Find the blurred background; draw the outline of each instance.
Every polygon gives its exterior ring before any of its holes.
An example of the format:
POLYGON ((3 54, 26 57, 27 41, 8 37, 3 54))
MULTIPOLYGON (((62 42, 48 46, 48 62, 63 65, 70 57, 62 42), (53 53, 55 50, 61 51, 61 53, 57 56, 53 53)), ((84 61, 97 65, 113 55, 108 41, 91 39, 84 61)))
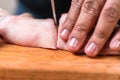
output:
POLYGON ((16 5, 17 0, 0 0, 0 8, 3 8, 10 12, 12 15, 14 13, 16 5))

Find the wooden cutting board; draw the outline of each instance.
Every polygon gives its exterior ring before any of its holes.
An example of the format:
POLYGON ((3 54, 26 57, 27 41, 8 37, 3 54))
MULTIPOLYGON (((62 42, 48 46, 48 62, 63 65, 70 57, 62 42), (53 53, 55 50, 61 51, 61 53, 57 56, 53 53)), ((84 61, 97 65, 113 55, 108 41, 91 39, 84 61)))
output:
POLYGON ((88 58, 87 56, 79 54, 74 54, 66 51, 58 50, 54 50, 38 48, 25 47, 13 45, 11 44, 2 44, 0 47, 0 80, 120 80, 120 56, 100 56, 96 58, 88 58))

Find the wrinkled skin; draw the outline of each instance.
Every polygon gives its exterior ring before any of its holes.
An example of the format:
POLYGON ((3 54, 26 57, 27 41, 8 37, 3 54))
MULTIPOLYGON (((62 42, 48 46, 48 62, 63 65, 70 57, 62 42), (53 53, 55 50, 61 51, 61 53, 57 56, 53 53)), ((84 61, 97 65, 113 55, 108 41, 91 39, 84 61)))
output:
MULTIPOLYGON (((81 49, 86 40, 88 40, 87 44, 86 45, 84 50, 87 55, 92 56, 97 56, 105 45, 112 33, 113 33, 114 29, 116 29, 118 21, 120 20, 120 0, 72 0, 71 3, 70 10, 69 8, 68 14, 62 26, 60 35, 61 39, 62 39, 67 42, 67 44, 69 51, 74 52, 80 51, 78 50, 81 49), (88 38, 89 32, 91 32, 91 35, 89 39, 88 38)), ((115 37, 112 43, 111 41, 111 48, 115 50, 120 50, 120 34, 118 34, 116 40, 115 37)))
MULTIPOLYGON (((67 44, 67 42, 61 39, 59 35, 60 33, 61 27, 62 29, 62 24, 63 24, 65 19, 66 19, 67 14, 63 14, 59 22, 60 23, 58 31, 58 37, 57 46, 59 49, 68 50, 69 51, 67 44)), ((110 39, 107 44, 106 42, 106 44, 102 50, 101 49, 100 55, 120 55, 120 50, 114 50, 110 49, 109 45, 110 43, 110 39)), ((83 48, 76 53, 84 53, 84 47, 81 47, 83 48)), ((89 57, 93 57, 95 56, 91 56, 89 57)), ((86 43, 87 43, 87 42, 86 41, 86 43)), ((85 46, 85 45, 84 44, 84 46, 85 46)), ((89 55, 88 54, 88 56, 89 56, 89 55)))
MULTIPOLYGON (((60 48, 58 49, 68 50, 66 43, 66 42, 61 39, 60 36, 57 36, 57 30, 52 19, 35 19, 29 14, 25 14, 27 13, 17 16, 13 16, 8 14, 2 15, 4 17, 1 17, 0 28, 0 34, 4 39, 6 41, 10 43, 19 45, 24 46, 38 47, 54 49, 60 48)), ((114 51, 109 48, 109 45, 106 45, 104 49, 101 51, 102 55, 115 54, 119 55, 120 50, 119 52, 118 50, 114 51)), ((63 23, 66 17, 66 15, 63 15, 60 20, 60 23, 58 31, 58 35, 59 35, 61 26, 63 23)), ((82 49, 78 52, 83 53, 84 53, 84 50, 82 49)))

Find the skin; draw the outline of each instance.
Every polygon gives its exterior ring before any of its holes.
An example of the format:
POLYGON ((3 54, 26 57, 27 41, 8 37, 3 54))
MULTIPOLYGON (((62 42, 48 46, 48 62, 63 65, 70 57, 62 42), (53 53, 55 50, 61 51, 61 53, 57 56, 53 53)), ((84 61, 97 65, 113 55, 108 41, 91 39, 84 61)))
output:
MULTIPOLYGON (((83 45, 87 38, 87 37, 91 30, 92 32, 92 34, 89 40, 86 45, 84 50, 86 54, 90 56, 94 56, 98 55, 101 50, 105 45, 107 40, 108 40, 115 28, 120 18, 120 0, 72 0, 70 9, 66 18, 64 22, 60 31, 60 35, 61 39, 67 42, 67 45, 69 49, 69 51, 75 52, 79 51, 79 50, 83 45), (95 28, 94 30, 92 29, 95 28)), ((120 49, 120 42, 119 35, 115 40, 118 42, 114 43, 114 39, 111 43, 110 44, 111 49, 116 48, 115 46, 114 44, 117 44, 120 49)))
POLYGON ((4 15, 1 17, 0 26, 0 34, 6 42, 14 44, 23 46, 36 47, 48 48, 52 49, 56 49, 57 33, 57 31, 55 27, 54 22, 52 19, 34 19, 30 14, 26 13, 20 15, 14 16, 16 15, 7 15, 3 13, 5 12, 4 11, 0 12, 4 14, 4 15))
MULTIPOLYGON (((69 47, 68 47, 66 42, 60 38, 59 33, 60 35, 60 31, 63 26, 65 19, 67 15, 68 14, 65 14, 61 17, 60 22, 59 28, 58 30, 58 34, 57 36, 57 31, 55 25, 54 26, 54 21, 51 19, 34 19, 31 14, 26 13, 16 16, 11 15, 9 14, 5 14, 6 12, 2 10, 0 13, 2 13, 2 17, 0 17, 1 21, 0 22, 0 34, 4 39, 6 41, 13 44, 24 46, 38 47, 54 49, 58 49, 69 50, 69 47), (58 40, 57 38, 58 36, 58 40), (47 32, 49 33, 46 33, 47 32)), ((100 54, 105 55, 111 55, 109 54, 116 55, 120 55, 120 47, 116 48, 117 44, 111 45, 116 41, 113 41, 117 39, 120 40, 120 29, 119 27, 113 32, 111 37, 107 42, 107 43, 101 51, 100 54), (115 45, 115 49, 114 47, 115 45)), ((83 48, 82 48, 77 52, 84 53, 83 48)), ((89 39, 90 36, 86 37, 89 39)), ((91 55, 87 55, 90 56, 91 58, 91 55)), ((94 57, 93 55, 92 57, 94 57)))
MULTIPOLYGON (((110 54, 115 55, 120 55, 120 46, 119 48, 118 44, 114 44, 114 45, 112 44, 116 41, 114 40, 120 40, 120 27, 117 27, 111 35, 109 39, 108 38, 107 42, 101 50, 98 55, 112 55, 110 54)), ((63 14, 61 17, 59 24, 61 24, 59 26, 58 33, 58 37, 57 46, 59 49, 68 50, 69 52, 69 47, 67 46, 67 42, 61 39, 59 33, 60 35, 60 31, 63 26, 61 25, 63 25, 65 20, 67 16, 67 14, 63 14)), ((90 35, 86 37, 88 38, 87 39, 88 41, 85 41, 85 42, 82 48, 77 51, 77 53, 85 53, 85 52, 84 48, 87 43, 89 41, 90 35)), ((86 55, 90 57, 96 57, 94 56, 93 56, 90 54, 91 55, 87 54, 86 55)))

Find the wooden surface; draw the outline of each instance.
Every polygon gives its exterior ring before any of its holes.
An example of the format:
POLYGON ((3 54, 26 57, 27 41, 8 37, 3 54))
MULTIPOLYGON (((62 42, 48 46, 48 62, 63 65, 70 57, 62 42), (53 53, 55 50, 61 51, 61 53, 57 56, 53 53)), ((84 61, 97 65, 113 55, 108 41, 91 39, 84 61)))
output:
POLYGON ((25 47, 7 44, 2 44, 0 47, 0 80, 105 80, 120 80, 120 56, 102 56, 92 59, 94 58, 89 58, 84 55, 78 54, 74 54, 66 51, 56 50, 52 50, 39 48, 35 48, 25 47))

